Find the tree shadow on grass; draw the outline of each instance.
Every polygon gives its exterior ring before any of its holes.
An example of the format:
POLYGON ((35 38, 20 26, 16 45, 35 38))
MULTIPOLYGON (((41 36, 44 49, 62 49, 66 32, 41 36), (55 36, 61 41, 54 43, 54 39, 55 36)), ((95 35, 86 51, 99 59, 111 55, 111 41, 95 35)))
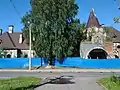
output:
POLYGON ((54 78, 49 77, 44 80, 38 85, 33 85, 26 87, 20 87, 13 90, 29 90, 34 89, 41 86, 48 84, 75 84, 75 82, 71 81, 73 78, 73 76, 62 76, 58 77, 54 77, 54 78))

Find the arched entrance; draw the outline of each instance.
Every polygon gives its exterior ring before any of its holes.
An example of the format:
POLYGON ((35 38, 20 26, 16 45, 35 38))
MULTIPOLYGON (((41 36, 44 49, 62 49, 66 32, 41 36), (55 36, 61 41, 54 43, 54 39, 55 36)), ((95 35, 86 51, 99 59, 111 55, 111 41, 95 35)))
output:
POLYGON ((104 49, 98 48, 94 48, 96 49, 93 49, 89 52, 87 57, 89 58, 87 59, 107 59, 108 54, 107 53, 104 49))

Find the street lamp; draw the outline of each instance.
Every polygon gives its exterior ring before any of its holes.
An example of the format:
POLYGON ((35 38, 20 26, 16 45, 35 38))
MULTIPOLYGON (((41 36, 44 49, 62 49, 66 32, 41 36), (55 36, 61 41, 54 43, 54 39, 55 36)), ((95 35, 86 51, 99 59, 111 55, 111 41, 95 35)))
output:
POLYGON ((31 58, 32 58, 31 55, 31 33, 32 23, 28 22, 29 26, 29 70, 31 70, 32 61, 31 58))

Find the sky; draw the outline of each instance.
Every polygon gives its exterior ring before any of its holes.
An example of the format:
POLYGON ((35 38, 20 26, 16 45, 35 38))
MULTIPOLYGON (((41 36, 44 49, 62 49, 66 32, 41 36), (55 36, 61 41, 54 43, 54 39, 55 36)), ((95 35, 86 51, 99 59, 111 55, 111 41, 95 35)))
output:
MULTIPOLYGON (((100 24, 104 24, 106 26, 112 26, 119 30, 120 30, 120 24, 115 24, 113 20, 114 17, 116 16, 120 16, 120 10, 118 10, 118 6, 117 2, 114 1, 116 0, 76 0, 77 5, 78 3, 79 9, 78 13, 77 18, 79 18, 82 24, 82 22, 87 22, 91 9, 94 8, 96 15, 100 23, 100 24)), ((18 15, 10 2, 10 0, 0 0, 0 29, 3 29, 3 33, 4 32, 8 30, 8 26, 10 25, 14 25, 14 31, 21 31, 21 29, 23 28, 23 24, 22 26, 20 15, 21 17, 25 15, 25 13, 31 9, 30 4, 30 0, 12 0, 17 9, 17 10, 19 13, 19 15, 18 15)))

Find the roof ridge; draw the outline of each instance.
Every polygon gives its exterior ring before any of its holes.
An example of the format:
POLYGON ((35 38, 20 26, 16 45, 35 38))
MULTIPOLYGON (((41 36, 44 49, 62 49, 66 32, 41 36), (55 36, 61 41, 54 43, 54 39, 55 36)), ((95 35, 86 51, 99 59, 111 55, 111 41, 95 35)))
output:
POLYGON ((9 33, 7 32, 5 33, 7 33, 9 37, 11 42, 12 42, 13 46, 16 47, 16 46, 11 37, 9 33))

